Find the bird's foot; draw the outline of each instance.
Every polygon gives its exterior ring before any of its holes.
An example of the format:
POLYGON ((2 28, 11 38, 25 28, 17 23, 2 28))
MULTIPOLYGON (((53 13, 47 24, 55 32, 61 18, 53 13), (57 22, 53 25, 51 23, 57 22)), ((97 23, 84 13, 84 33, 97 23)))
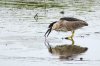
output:
POLYGON ((70 36, 71 37, 66 37, 64 38, 70 40, 74 39, 70 36))

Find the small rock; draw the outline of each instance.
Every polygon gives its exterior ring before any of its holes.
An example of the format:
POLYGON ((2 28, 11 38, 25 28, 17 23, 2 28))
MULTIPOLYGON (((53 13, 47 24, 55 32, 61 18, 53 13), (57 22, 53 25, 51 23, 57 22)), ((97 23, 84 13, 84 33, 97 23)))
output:
POLYGON ((64 11, 59 12, 62 14, 64 14, 64 11))
POLYGON ((82 59, 84 58, 80 58, 80 61, 84 60, 82 59))

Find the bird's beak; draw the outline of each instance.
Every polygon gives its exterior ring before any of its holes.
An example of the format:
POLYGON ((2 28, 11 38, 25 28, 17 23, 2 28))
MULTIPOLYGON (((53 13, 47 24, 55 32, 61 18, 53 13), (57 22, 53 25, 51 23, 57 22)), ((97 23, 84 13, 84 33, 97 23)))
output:
POLYGON ((44 36, 47 37, 48 37, 51 31, 51 28, 49 28, 46 32, 44 36))

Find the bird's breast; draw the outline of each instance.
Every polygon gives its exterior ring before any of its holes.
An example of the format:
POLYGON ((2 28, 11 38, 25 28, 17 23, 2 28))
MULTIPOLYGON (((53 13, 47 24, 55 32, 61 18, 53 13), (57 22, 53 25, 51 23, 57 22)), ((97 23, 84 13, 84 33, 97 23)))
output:
POLYGON ((59 23, 55 23, 52 28, 53 30, 58 31, 67 32, 68 30, 65 25, 62 25, 64 24, 57 22, 59 23))
POLYGON ((54 29, 57 31, 67 32, 68 31, 66 27, 62 27, 58 29, 54 29))

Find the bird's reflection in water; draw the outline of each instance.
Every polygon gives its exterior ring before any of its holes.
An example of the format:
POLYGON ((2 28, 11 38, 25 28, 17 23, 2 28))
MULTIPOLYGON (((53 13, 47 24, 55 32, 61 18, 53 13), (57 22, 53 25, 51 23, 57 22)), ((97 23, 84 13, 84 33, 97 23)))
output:
MULTIPOLYGON (((72 43, 72 45, 65 44, 63 45, 57 45, 54 47, 52 47, 46 39, 45 43, 46 47, 47 47, 49 52, 54 55, 58 55, 60 59, 63 59, 72 60, 79 55, 87 51, 89 49, 86 47, 82 47, 75 45, 74 46, 74 41, 75 40, 71 39, 72 43)), ((82 58, 79 59, 82 60, 82 58)))

